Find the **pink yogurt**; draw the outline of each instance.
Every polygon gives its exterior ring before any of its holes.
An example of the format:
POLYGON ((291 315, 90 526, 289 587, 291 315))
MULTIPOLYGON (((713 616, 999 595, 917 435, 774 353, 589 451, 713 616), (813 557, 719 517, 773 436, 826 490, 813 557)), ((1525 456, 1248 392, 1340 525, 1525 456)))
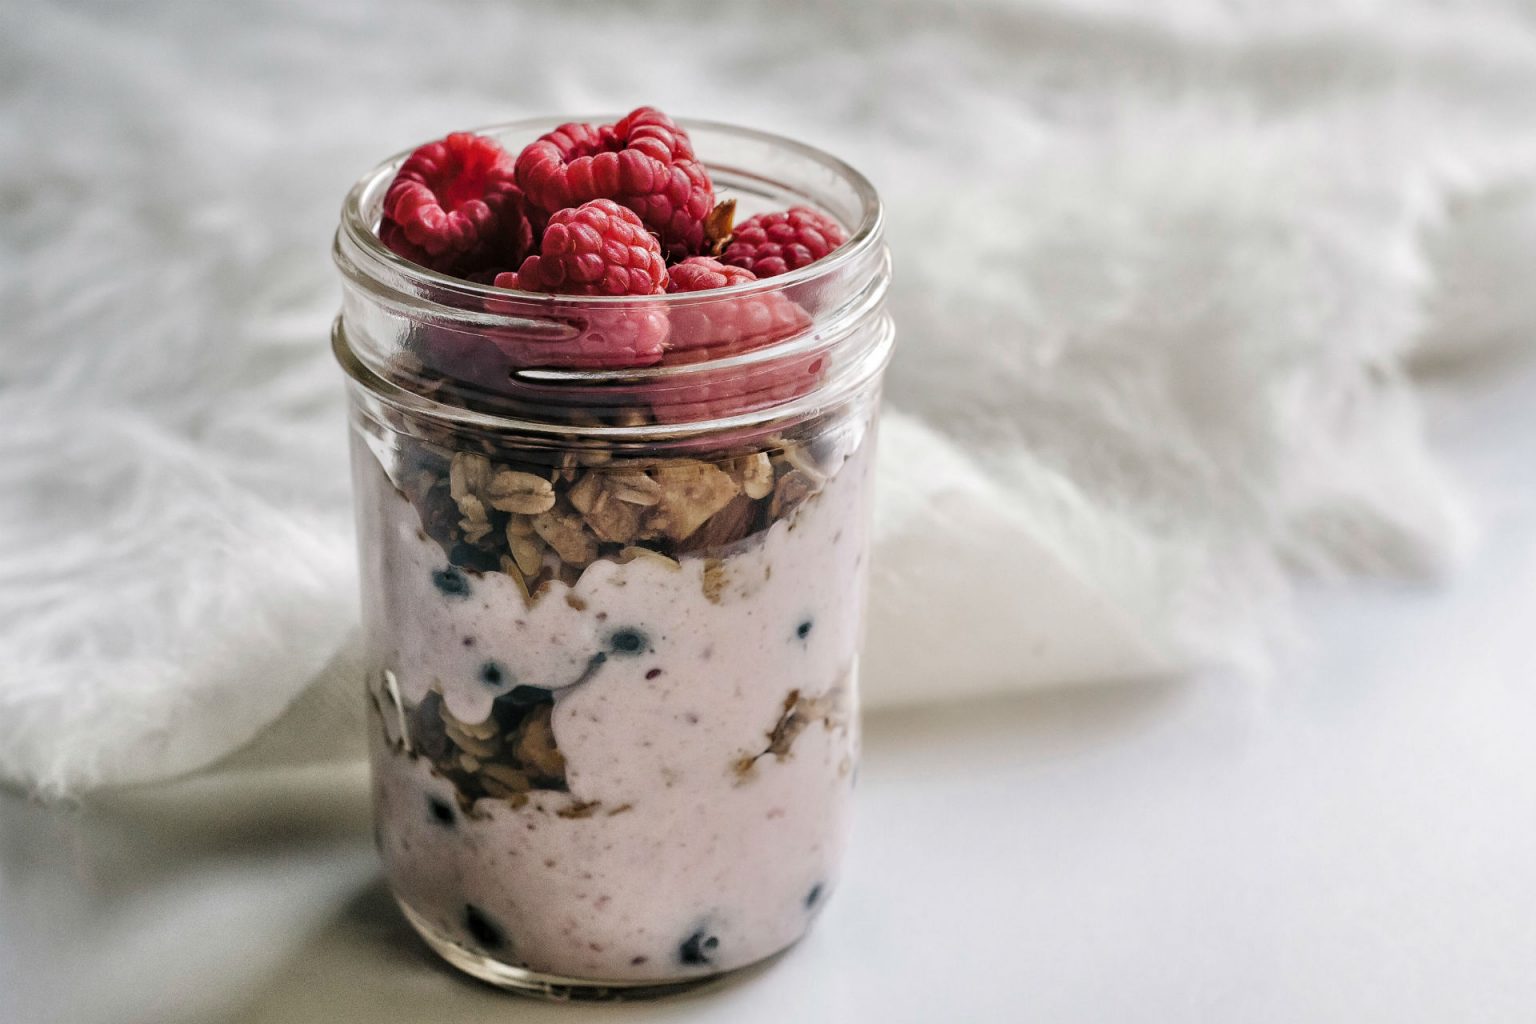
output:
POLYGON ((370 678, 374 798, 381 850, 393 892, 419 922, 476 954, 514 967, 584 980, 659 982, 717 973, 765 959, 799 939, 832 890, 845 838, 859 750, 855 687, 863 611, 871 445, 866 441, 794 515, 731 548, 716 568, 714 600, 707 592, 705 558, 598 560, 570 587, 557 581, 530 606, 511 577, 462 571, 445 593, 446 558, 366 447, 357 457, 365 613, 373 665, 370 678), (435 692, 460 722, 484 722, 498 699, 518 686, 551 691, 553 733, 566 763, 566 791, 534 789, 523 806, 481 797, 466 814, 451 782, 409 749, 409 712, 435 692), (774 731, 798 693, 810 718, 782 754, 770 751, 774 731))

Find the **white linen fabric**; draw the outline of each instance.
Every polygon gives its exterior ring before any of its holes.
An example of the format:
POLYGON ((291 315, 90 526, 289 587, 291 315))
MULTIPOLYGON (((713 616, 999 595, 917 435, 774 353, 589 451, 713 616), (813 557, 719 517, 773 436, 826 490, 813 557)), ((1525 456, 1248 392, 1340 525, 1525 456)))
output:
POLYGON ((537 113, 619 111, 640 104, 785 132, 840 153, 871 176, 888 203, 899 349, 887 390, 866 692, 873 705, 1225 666, 1259 673, 1289 636, 1287 606, 1294 573, 1432 578, 1456 565, 1476 520, 1421 438, 1416 376, 1527 344, 1536 320, 1528 275, 1536 218, 1536 13, 1517 4, 1232 3, 1225 0, 733 5, 490 5, 450 2, 13 3, 0 7, 0 425, 0 775, 53 795, 173 776, 226 758, 291 761, 354 754, 356 606, 341 381, 325 341, 338 290, 326 247, 344 189, 383 155, 453 130, 537 113))

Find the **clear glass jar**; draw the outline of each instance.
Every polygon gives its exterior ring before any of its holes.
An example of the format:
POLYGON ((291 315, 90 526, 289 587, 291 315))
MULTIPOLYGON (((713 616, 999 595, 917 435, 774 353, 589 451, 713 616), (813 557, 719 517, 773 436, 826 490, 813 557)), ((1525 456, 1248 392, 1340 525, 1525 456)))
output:
MULTIPOLYGON (((367 688, 378 843, 392 890, 411 923, 448 962, 491 983, 563 998, 650 994, 690 985, 766 959, 797 941, 833 891, 859 755, 857 690, 876 403, 894 333, 883 303, 889 276, 878 199, 866 180, 837 159, 779 137, 716 124, 687 123, 696 148, 740 216, 810 204, 844 223, 850 241, 826 259, 776 278, 713 292, 620 299, 530 295, 444 277, 395 257, 376 238, 381 199, 403 155, 370 172, 348 195, 334 249, 345 292, 332 343, 348 375, 368 666, 367 688), (547 369, 581 364, 597 333, 667 332, 666 357, 643 369, 547 369)), ((543 119, 484 130, 514 151, 557 123, 543 119)))

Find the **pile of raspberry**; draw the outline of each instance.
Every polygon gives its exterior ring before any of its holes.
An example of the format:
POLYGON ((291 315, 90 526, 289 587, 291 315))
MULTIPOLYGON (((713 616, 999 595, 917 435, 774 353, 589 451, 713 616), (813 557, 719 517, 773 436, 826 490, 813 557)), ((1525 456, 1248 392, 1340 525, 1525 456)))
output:
MULTIPOLYGON (((386 193, 379 235, 386 246, 407 260, 451 276, 519 291, 582 296, 617 296, 706 291, 779 275, 821 259, 846 241, 844 230, 827 216, 805 207, 758 215, 731 226, 732 202, 717 204, 713 184, 684 129, 655 107, 640 107, 611 125, 566 124, 530 143, 515 158, 491 138, 460 132, 417 149, 403 164, 386 193)), ((581 367, 628 367, 654 364, 672 350, 685 362, 744 350, 779 340, 809 324, 805 311, 781 294, 772 292, 725 304, 685 307, 666 314, 627 311, 594 318, 579 340, 555 349, 496 342, 513 363, 581 367)))

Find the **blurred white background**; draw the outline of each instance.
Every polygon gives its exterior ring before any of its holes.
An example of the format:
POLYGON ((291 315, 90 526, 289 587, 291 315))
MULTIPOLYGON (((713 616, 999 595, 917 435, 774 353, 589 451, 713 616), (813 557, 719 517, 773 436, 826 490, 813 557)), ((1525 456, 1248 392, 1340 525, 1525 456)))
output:
POLYGON ((863 822, 846 885, 817 935, 775 970, 717 996, 628 1012, 639 1019, 984 1020, 1521 1020, 1536 1017, 1536 763, 1528 624, 1536 603, 1536 301, 1528 283, 1536 226, 1536 13, 1522 3, 1238 3, 1195 0, 825 4, 61 3, 11 0, 0 13, 0 771, 19 787, 0 804, 0 1014, 23 1022, 470 1020, 555 1014, 450 980, 405 937, 377 889, 358 780, 349 638, 355 598, 339 378, 324 341, 338 295, 327 247, 344 190, 381 157, 452 130, 533 114, 617 112, 639 104, 784 132, 841 154, 873 179, 888 203, 900 353, 890 374, 868 684, 872 704, 863 822), (28 787, 85 795, 79 808, 39 808, 20 795, 28 787), (187 784, 113 790, 213 764, 220 769, 187 784))

